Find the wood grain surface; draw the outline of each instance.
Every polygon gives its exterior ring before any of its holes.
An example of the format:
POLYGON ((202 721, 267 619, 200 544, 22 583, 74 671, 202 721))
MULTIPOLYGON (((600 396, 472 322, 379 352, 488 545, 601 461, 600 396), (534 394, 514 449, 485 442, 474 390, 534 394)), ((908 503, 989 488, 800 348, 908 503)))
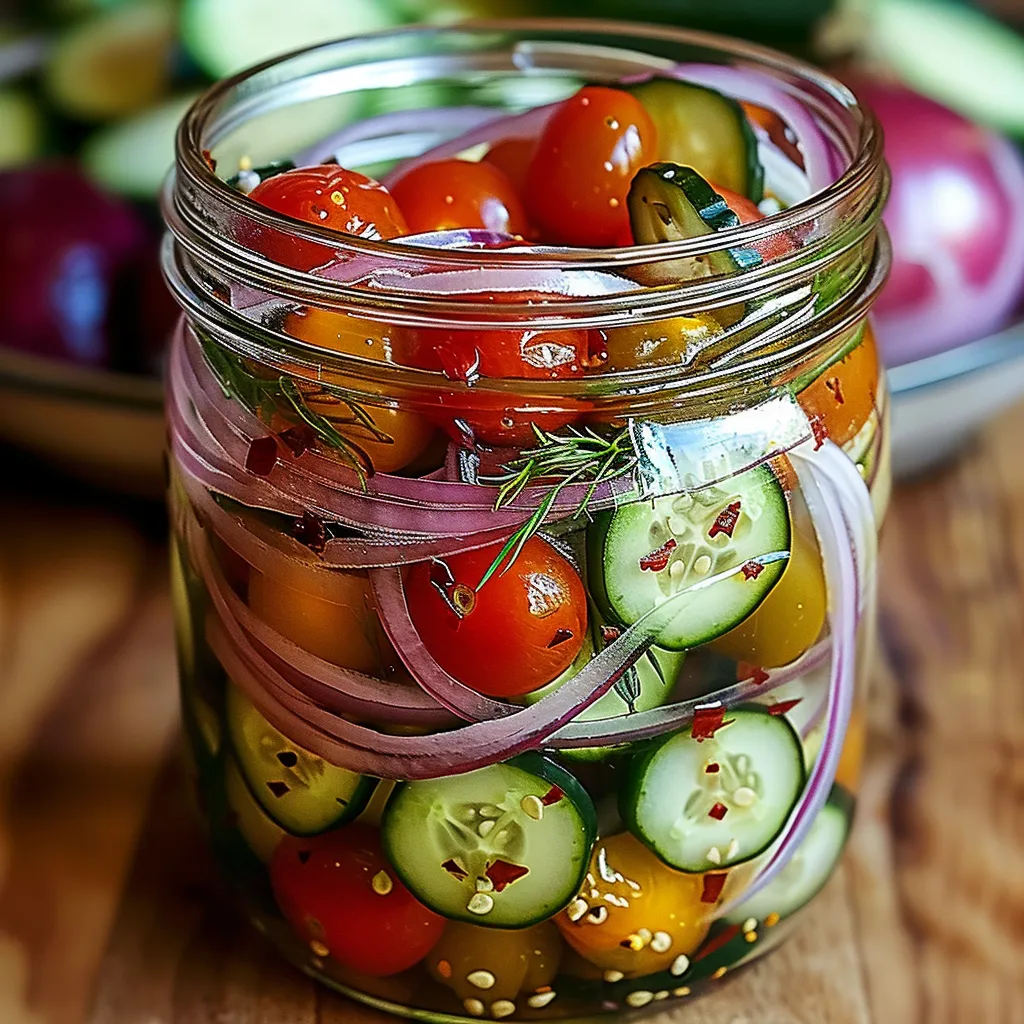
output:
MULTIPOLYGON (((159 522, 103 507, 99 498, 72 498, 52 488, 38 497, 0 504, 0 1024, 382 1024, 391 1019, 338 998, 286 965, 221 897, 177 759, 177 714, 169 602, 159 522)), ((883 540, 882 659, 875 674, 867 771, 850 853, 792 941, 709 996, 649 1019, 666 1024, 1024 1024, 1024 459, 1024 408, 1002 417, 945 473, 898 489, 883 540)))

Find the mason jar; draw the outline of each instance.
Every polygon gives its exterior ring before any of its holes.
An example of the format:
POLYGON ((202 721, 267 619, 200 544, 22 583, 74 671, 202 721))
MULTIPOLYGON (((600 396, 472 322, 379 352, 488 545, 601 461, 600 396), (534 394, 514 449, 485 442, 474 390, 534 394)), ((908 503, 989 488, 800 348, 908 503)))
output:
POLYGON ((864 747, 863 678, 872 654, 877 533, 889 494, 886 391, 867 314, 889 264, 880 213, 888 186, 877 125, 847 89, 814 68, 736 41, 666 29, 588 22, 523 22, 403 30, 306 49, 213 86, 185 116, 165 197, 167 278, 184 311, 167 369, 174 574, 184 730, 214 852, 248 916, 299 968, 355 999, 422 1020, 588 1018, 687 1001, 782 939, 837 866, 849 831, 864 747), (764 175, 763 219, 657 243, 601 248, 543 245, 486 230, 458 228, 390 239, 341 233, 273 211, 246 194, 283 168, 333 161, 387 182, 426 153, 484 159, 497 142, 525 138, 583 85, 631 86, 651 78, 706 86, 742 105, 764 175))

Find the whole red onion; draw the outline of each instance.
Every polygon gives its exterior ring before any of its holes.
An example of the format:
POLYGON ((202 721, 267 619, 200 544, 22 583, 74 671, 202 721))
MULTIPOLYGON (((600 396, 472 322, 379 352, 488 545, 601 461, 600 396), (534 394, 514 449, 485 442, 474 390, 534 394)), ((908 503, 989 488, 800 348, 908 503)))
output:
POLYGON ((885 153, 892 172, 892 193, 883 219, 892 237, 894 257, 891 276, 874 309, 877 335, 888 365, 899 365, 985 336, 1007 324, 1024 293, 1024 160, 1009 142, 938 104, 899 85, 846 77, 850 85, 877 115, 885 131, 885 153))

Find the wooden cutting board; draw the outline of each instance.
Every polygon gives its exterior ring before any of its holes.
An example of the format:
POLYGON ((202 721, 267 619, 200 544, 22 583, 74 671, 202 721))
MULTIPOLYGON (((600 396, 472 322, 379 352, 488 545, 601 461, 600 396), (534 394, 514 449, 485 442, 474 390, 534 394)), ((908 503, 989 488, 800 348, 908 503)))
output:
MULTIPOLYGON (((177 762, 177 710, 163 544, 96 502, 51 497, 0 505, 0 1023, 15 1024, 382 1024, 389 1019, 328 993, 282 962, 221 900, 177 762)), ((1024 408, 996 422, 958 464, 939 476, 898 490, 885 532, 881 631, 886 664, 875 675, 868 768, 850 854, 792 942, 705 998, 650 1018, 660 1024, 1024 1024, 1024 459, 1024 408)))

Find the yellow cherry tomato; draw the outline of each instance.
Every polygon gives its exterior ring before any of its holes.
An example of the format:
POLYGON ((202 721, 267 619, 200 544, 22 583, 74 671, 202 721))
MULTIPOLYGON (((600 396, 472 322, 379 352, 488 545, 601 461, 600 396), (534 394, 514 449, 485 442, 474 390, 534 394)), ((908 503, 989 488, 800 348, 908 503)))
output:
POLYGON ((852 794, 858 789, 864 761, 867 735, 866 717, 862 708, 856 706, 851 715, 836 774, 836 781, 852 794))
POLYGON ((629 833, 623 833, 597 841, 589 869, 578 898, 554 919, 565 940, 582 958, 601 969, 609 980, 638 977, 670 968, 680 955, 689 956, 696 950, 708 932, 715 905, 702 903, 703 875, 681 873, 669 868, 629 833))
POLYGON ((756 610, 741 623, 709 645, 715 651, 739 661, 763 668, 773 668, 788 664, 805 652, 818 638, 825 622, 827 597, 820 553, 813 527, 808 516, 794 515, 789 563, 779 581, 756 610))
POLYGON ((693 317, 682 316, 655 322, 610 329, 602 332, 607 352, 607 369, 611 371, 631 369, 644 366, 667 364, 690 365, 712 340, 723 332, 721 325, 710 315, 700 315, 693 317))
POLYGON ((563 945, 557 928, 549 922, 518 930, 491 929, 459 922, 449 922, 441 938, 428 955, 426 965, 431 977, 454 992, 468 1014, 499 1019, 513 1014, 530 997, 549 991, 559 968, 563 945))
POLYGON ((308 652, 337 665, 373 675, 389 674, 397 666, 397 657, 387 638, 374 607, 370 583, 366 576, 358 573, 323 569, 295 561, 279 577, 253 570, 249 581, 248 602, 253 612, 273 629, 308 652))
POLYGON ((865 323, 861 342, 842 359, 830 366, 812 383, 799 394, 798 401, 814 424, 817 434, 824 436, 841 446, 853 439, 867 422, 875 410, 882 372, 874 336, 870 323, 865 323))
MULTIPOLYGON (((311 410, 329 419, 343 436, 363 451, 376 471, 390 473, 406 467, 422 454, 433 438, 434 428, 424 417, 412 412, 383 405, 360 403, 356 408, 336 395, 326 392, 307 394, 306 403, 311 410), (371 418, 372 428, 357 415, 357 411, 371 418)), ((284 332, 309 343, 344 354, 390 363, 402 363, 403 338, 399 330, 390 326, 317 308, 307 308, 291 314, 284 323, 284 332)), ((356 385, 337 374, 325 373, 322 378, 324 383, 342 389, 356 385)), ((367 380, 358 384, 360 390, 379 390, 384 398, 383 388, 367 380)))

